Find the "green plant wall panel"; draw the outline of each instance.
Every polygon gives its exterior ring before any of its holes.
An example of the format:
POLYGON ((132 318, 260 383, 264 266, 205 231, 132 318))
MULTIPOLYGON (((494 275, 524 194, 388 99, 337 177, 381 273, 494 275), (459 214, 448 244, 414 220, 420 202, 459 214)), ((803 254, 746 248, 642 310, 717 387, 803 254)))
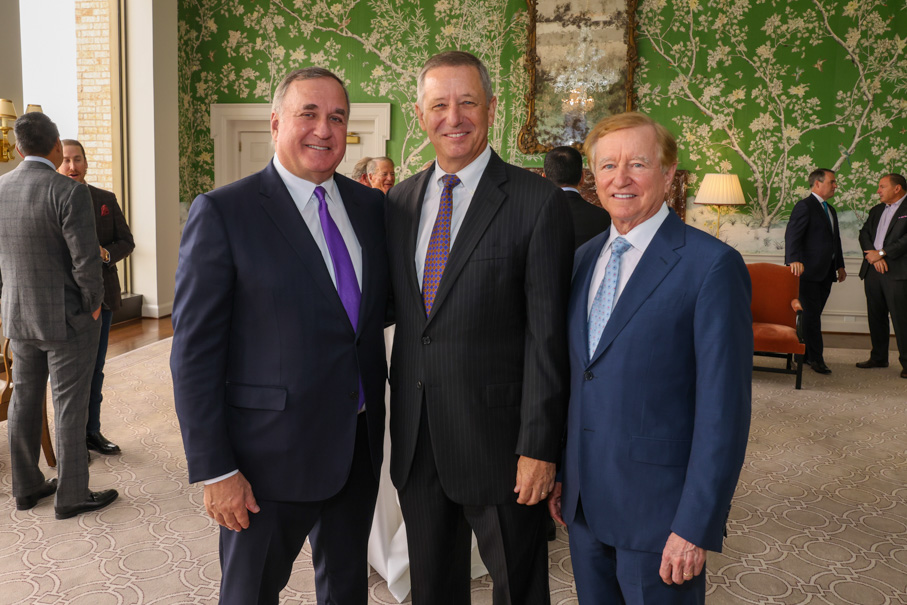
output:
MULTIPOLYGON (((859 255, 856 234, 875 198, 878 177, 888 172, 907 172, 907 4, 901 0, 640 0, 637 14, 640 64, 635 79, 639 107, 670 128, 680 140, 680 166, 691 171, 691 193, 708 171, 739 174, 748 204, 721 222, 721 237, 745 253, 782 253, 783 229, 792 205, 807 193, 806 175, 817 166, 837 170, 840 187, 833 203, 839 210, 847 254, 859 255)), ((418 125, 413 108, 417 73, 427 56, 455 47, 473 52, 489 66, 499 104, 489 141, 508 162, 538 167, 542 157, 522 155, 515 140, 525 118, 528 78, 524 64, 527 17, 526 0, 333 0, 181 0, 179 5, 180 195, 182 203, 213 187, 213 146, 209 135, 211 103, 269 102, 280 77, 293 68, 313 64, 329 68, 346 81, 353 102, 389 102, 392 106, 392 136, 387 152, 398 165, 398 177, 408 177, 434 156, 432 148, 418 125)), ((690 206, 687 222, 714 232, 714 210, 690 206)))

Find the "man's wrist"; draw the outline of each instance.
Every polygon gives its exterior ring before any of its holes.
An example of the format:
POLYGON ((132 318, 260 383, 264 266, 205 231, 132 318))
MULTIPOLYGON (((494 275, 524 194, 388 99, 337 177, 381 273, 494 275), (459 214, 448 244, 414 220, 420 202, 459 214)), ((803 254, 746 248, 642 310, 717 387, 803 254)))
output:
POLYGON ((880 249, 881 250, 878 250, 879 255, 883 258, 886 257, 887 254, 884 249, 880 249))

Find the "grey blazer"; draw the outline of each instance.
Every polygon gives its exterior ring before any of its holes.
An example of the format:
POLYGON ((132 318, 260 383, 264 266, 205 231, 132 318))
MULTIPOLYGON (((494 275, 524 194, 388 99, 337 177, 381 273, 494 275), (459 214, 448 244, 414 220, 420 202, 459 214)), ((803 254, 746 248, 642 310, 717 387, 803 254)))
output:
POLYGON ((14 171, 0 177, 0 311, 5 335, 12 339, 30 339, 46 341, 63 341, 91 327, 94 321, 90 314, 101 305, 104 293, 98 240, 96 234, 92 201, 87 187, 57 172, 42 162, 23 161, 14 171))

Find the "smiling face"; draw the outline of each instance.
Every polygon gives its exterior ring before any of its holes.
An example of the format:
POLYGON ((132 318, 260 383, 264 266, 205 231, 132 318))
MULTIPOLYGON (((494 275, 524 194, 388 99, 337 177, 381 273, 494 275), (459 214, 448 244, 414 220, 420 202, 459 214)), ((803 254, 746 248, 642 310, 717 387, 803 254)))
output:
POLYGON ((62 149, 63 160, 58 169, 58 172, 75 180, 80 183, 85 183, 85 176, 88 164, 79 145, 64 145, 62 149))
POLYGON ((886 176, 880 180, 877 192, 882 203, 889 205, 898 201, 905 193, 903 189, 898 185, 893 184, 890 178, 886 176))
POLYGON ((384 160, 377 162, 377 167, 373 173, 368 174, 369 186, 381 190, 386 194, 395 182, 395 175, 393 163, 384 160))
POLYGON ((332 78, 323 77, 292 82, 287 89, 279 114, 271 113, 271 132, 276 154, 281 164, 294 175, 314 183, 322 183, 330 178, 344 157, 346 146, 347 125, 349 110, 343 89, 339 83, 332 78))
POLYGON ((665 169, 661 166, 657 136, 654 128, 649 125, 617 130, 605 135, 595 143, 592 168, 598 196, 602 205, 610 214, 613 223, 620 234, 625 234, 657 213, 670 189, 676 167, 676 163, 665 169))
POLYGON ((455 173, 468 165, 482 153, 487 145, 489 127, 493 122, 497 98, 486 99, 478 70, 471 66, 441 66, 429 70, 425 75, 422 99, 415 105, 420 126, 428 135, 434 147, 440 168, 449 173, 455 173))

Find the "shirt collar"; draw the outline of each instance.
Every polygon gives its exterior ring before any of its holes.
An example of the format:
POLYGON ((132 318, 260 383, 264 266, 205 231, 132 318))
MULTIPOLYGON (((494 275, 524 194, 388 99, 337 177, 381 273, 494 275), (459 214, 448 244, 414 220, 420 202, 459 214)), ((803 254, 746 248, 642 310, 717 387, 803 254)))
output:
POLYGON ((275 169, 287 188, 298 202, 301 208, 308 204, 313 196, 315 188, 320 185, 325 189, 328 200, 339 200, 333 175, 327 180, 321 183, 314 183, 305 179, 300 178, 292 173, 281 164, 276 154, 274 154, 273 161, 275 169))
MULTIPOLYGON (((477 189, 478 185, 491 157, 491 146, 487 144, 485 150, 474 160, 468 165, 455 173, 459 178, 461 183, 470 193, 474 193, 477 189)), ((439 189, 444 189, 440 179, 446 174, 436 160, 433 181, 439 189)))
POLYGON ((40 162, 45 164, 55 171, 57 170, 53 163, 49 159, 39 156, 30 155, 23 158, 23 161, 40 162))
POLYGON ((892 213, 896 212, 899 207, 906 198, 907 200, 907 195, 905 195, 897 201, 891 204, 887 209, 889 209, 892 213))
POLYGON ((821 202, 819 203, 825 202, 828 200, 823 199, 820 195, 816 193, 811 191, 811 194, 821 202))
POLYGON ((566 192, 574 192, 580 194, 579 190, 574 187, 568 187, 570 186, 566 187, 561 187, 562 190, 566 192))
POLYGON ((659 210, 651 217, 639 225, 630 230, 626 235, 621 235, 617 230, 613 223, 610 228, 610 233, 609 240, 602 252, 609 249, 611 245, 617 237, 622 237, 628 241, 633 247, 643 254, 659 229, 670 211, 664 202, 659 210))

